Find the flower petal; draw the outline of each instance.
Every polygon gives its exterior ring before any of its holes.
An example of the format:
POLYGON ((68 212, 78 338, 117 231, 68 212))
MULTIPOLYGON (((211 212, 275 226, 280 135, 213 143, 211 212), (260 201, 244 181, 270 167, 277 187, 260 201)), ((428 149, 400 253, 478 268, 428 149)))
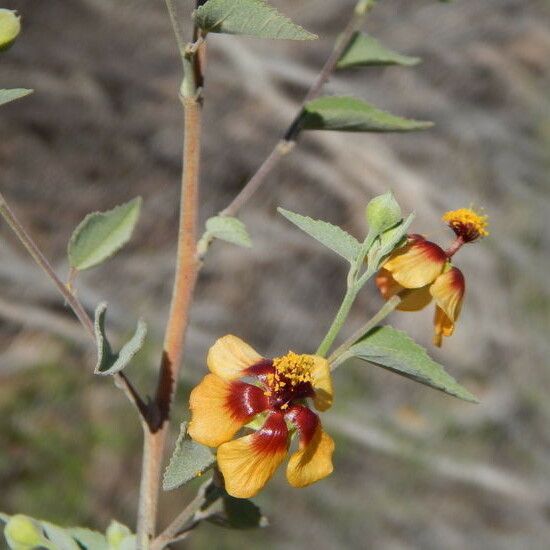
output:
POLYGON ((285 416, 296 425, 300 436, 299 450, 291 456, 287 469, 287 480, 294 487, 305 487, 330 475, 333 471, 332 456, 335 445, 331 437, 323 431, 321 424, 317 415, 305 407, 301 406, 296 406, 285 416))
POLYGON ((226 490, 232 496, 238 498, 250 498, 256 495, 265 485, 273 475, 284 459, 288 451, 288 430, 283 415, 277 412, 271 412, 268 417, 262 429, 252 434, 224 444, 219 447, 217 454, 218 465, 224 477, 226 490))
POLYGON ((200 443, 212 447, 216 447, 232 438, 239 429, 247 423, 256 415, 266 410, 268 406, 268 400, 261 389, 255 386, 238 381, 227 381, 214 374, 209 374, 192 390, 190 398, 190 406, 192 417, 188 428, 188 432, 191 438, 200 443))
POLYGON ((441 347, 443 336, 447 337, 452 335, 454 331, 454 325, 460 314, 463 299, 465 291, 465 280, 461 271, 457 267, 452 267, 438 277, 431 287, 430 291, 437 304, 434 321, 434 345, 441 347))
POLYGON ((437 278, 430 288, 430 292, 437 304, 445 313, 451 321, 455 322, 459 316, 465 291, 465 280, 461 271, 457 267, 452 267, 437 278))
POLYGON ((437 245, 420 237, 415 236, 403 247, 394 252, 382 267, 391 272, 396 282, 405 288, 411 289, 420 288, 432 283, 443 270, 447 259, 444 251, 437 245))
POLYGON ((327 410, 332 406, 333 400, 333 388, 329 362, 325 358, 314 355, 310 355, 314 362, 312 373, 312 384, 315 394, 313 399, 316 410, 323 411, 327 410))
POLYGON ((210 371, 227 380, 232 380, 238 378, 243 375, 243 371, 252 366, 264 360, 254 349, 239 338, 233 335, 226 335, 216 341, 214 345, 209 350, 207 358, 207 364, 210 371))
POLYGON ((417 289, 405 289, 395 281, 391 272, 386 269, 381 268, 376 277, 376 283, 384 299, 388 300, 396 294, 403 292, 401 301, 397 309, 403 311, 419 311, 428 305, 432 299, 428 285, 417 289))
POLYGON ((433 344, 438 347, 441 347, 444 336, 448 337, 452 335, 454 331, 454 323, 441 308, 437 306, 436 308, 434 320, 434 331, 433 344))

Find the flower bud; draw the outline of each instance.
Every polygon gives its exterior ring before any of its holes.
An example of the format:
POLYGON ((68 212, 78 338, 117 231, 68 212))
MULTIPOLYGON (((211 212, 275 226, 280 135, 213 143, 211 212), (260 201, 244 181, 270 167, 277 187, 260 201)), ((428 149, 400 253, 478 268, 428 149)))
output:
POLYGON ((106 531, 106 537, 109 548, 112 548, 114 550, 119 550, 125 547, 130 541, 130 539, 134 539, 135 537, 131 532, 129 528, 113 519, 106 531))
POLYGON ((15 515, 10 518, 5 527, 4 531, 4 535, 11 549, 12 548, 30 549, 33 548, 50 548, 51 546, 47 539, 46 539, 38 522, 25 515, 15 515))
POLYGON ((384 194, 373 198, 368 204, 366 210, 366 218, 370 229, 377 232, 379 234, 394 226, 402 219, 401 209, 390 190, 384 194))
POLYGON ((21 29, 20 18, 15 11, 4 9, 0 9, 0 51, 7 50, 13 43, 19 34, 21 29))

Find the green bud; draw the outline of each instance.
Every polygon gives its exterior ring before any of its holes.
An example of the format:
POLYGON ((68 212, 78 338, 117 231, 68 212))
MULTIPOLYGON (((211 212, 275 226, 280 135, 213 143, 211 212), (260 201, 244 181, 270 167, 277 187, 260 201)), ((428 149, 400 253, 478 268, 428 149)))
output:
POLYGON ((122 544, 127 538, 133 536, 129 528, 113 519, 106 531, 106 537, 109 547, 110 548, 118 550, 123 548, 122 544))
POLYGON ((19 34, 21 29, 20 17, 14 11, 6 9, 0 9, 0 51, 7 50, 12 45, 19 34))
POLYGON ((394 226, 402 219, 401 209, 390 190, 384 194, 376 197, 369 202, 366 209, 366 217, 369 228, 379 234, 394 226))
POLYGON ((52 548, 51 543, 46 539, 38 522, 27 516, 23 515, 13 515, 8 522, 4 530, 4 535, 10 548, 18 550, 31 550, 39 547, 44 548, 52 548))

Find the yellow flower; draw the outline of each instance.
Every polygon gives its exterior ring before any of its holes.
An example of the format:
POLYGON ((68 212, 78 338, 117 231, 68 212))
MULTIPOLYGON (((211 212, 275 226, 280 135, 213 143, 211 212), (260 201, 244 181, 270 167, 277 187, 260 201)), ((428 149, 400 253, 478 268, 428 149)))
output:
POLYGON ((450 211, 445 213, 442 218, 456 234, 464 243, 471 242, 489 235, 487 230, 488 224, 488 216, 480 214, 469 208, 463 208, 454 211, 450 211))
POLYGON ((433 298, 437 304, 434 321, 434 345, 441 347, 443 336, 451 336, 454 330, 454 325, 459 316, 465 289, 465 280, 461 271, 450 264, 447 253, 437 245, 418 235, 411 235, 406 245, 393 253, 381 268, 376 279, 376 283, 382 295, 386 300, 397 294, 401 294, 402 300, 397 309, 404 311, 418 311, 427 306, 433 298))
POLYGON ((272 360, 263 358, 251 347, 236 336, 228 335, 219 339, 209 350, 207 361, 210 372, 191 393, 190 406, 192 416, 188 431, 193 440, 205 445, 218 448, 217 455, 218 466, 224 477, 227 492, 234 497, 249 498, 257 494, 270 479, 289 453, 291 435, 298 433, 299 447, 290 457, 286 472, 288 482, 295 487, 305 487, 329 475, 333 471, 332 458, 335 443, 323 430, 318 415, 309 408, 306 400, 311 399, 317 411, 325 411, 332 405, 333 393, 329 364, 325 358, 313 355, 300 355, 290 352, 286 355, 272 360), (239 430, 259 416, 264 419, 261 429, 237 439, 233 439, 239 430))

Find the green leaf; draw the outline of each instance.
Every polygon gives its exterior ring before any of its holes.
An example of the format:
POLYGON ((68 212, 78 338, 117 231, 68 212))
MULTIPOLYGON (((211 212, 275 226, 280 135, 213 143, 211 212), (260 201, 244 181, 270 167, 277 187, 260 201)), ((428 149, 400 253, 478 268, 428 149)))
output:
POLYGON ((20 18, 15 11, 4 9, 0 9, 0 51, 7 50, 15 41, 21 30, 20 18))
POLYGON ((114 520, 112 520, 106 531, 106 538, 109 550, 135 550, 136 546, 136 537, 132 533, 128 527, 114 520))
POLYGON ((181 487, 190 481, 202 475, 213 466, 215 462, 215 458, 208 448, 193 441, 187 434, 187 423, 183 422, 180 428, 180 434, 176 443, 176 447, 164 474, 163 483, 163 489, 167 491, 181 487))
POLYGON ((199 7, 194 13, 195 22, 205 32, 223 33, 227 34, 244 35, 262 38, 296 40, 312 40, 318 37, 307 31, 280 13, 273 7, 263 0, 208 0, 205 4, 199 7))
POLYGON ((34 91, 31 89, 27 89, 19 88, 17 89, 0 89, 0 105, 2 105, 21 98, 31 94, 34 91))
POLYGON ((252 243, 246 227, 242 221, 234 217, 224 216, 216 216, 207 220, 206 225, 206 229, 207 235, 243 247, 251 247, 252 243))
POLYGON ((411 57, 400 54, 387 48, 374 38, 358 31, 353 37, 338 63, 336 68, 341 69, 354 67, 369 66, 380 66, 395 65, 412 66, 418 64, 421 60, 416 57, 411 57))
POLYGON ((48 550, 57 550, 53 543, 47 540, 44 534, 40 523, 32 518, 21 514, 17 514, 9 518, 4 529, 4 536, 10 549, 15 550, 33 550, 37 548, 44 548, 48 550))
POLYGON ((311 101, 306 104, 302 118, 302 127, 306 130, 323 130, 357 132, 403 132, 426 129, 432 126, 431 122, 420 121, 402 118, 378 109, 364 101, 351 97, 339 96, 324 97, 311 101))
POLYGON ((78 543, 81 546, 86 550, 109 550, 106 538, 103 534, 96 531, 93 531, 86 528, 75 527, 66 529, 66 530, 78 543))
POLYGON ((375 328, 350 348, 348 352, 351 357, 355 357, 389 370, 418 382, 469 402, 478 402, 475 396, 455 381, 450 375, 446 373, 443 367, 428 356, 426 350, 413 341, 408 335, 389 326, 375 328))
POLYGON ((132 200, 109 211, 103 212, 97 212, 87 215, 72 234, 68 247, 69 262, 71 267, 80 271, 93 267, 103 262, 123 247, 130 239, 139 217, 142 201, 141 196, 132 200))
POLYGON ((414 212, 408 216, 406 220, 403 220, 391 228, 385 231, 378 237, 368 253, 368 264, 376 270, 384 258, 388 255, 404 241, 408 230, 415 217, 414 212))
POLYGON ((277 211, 303 231, 350 262, 354 262, 361 250, 361 245, 355 238, 339 227, 321 220, 316 220, 281 208, 277 211))
POLYGON ((52 547, 56 550, 81 550, 74 538, 64 529, 58 526, 42 520, 41 524, 47 537, 52 542, 52 547))
POLYGON ((103 302, 97 306, 95 313, 95 320, 94 324, 97 349, 97 361, 94 373, 98 375, 112 375, 120 371, 125 368, 142 347, 147 333, 147 325, 142 319, 138 321, 137 328, 133 336, 121 349, 118 353, 113 352, 105 331, 105 320, 107 303, 103 302))

